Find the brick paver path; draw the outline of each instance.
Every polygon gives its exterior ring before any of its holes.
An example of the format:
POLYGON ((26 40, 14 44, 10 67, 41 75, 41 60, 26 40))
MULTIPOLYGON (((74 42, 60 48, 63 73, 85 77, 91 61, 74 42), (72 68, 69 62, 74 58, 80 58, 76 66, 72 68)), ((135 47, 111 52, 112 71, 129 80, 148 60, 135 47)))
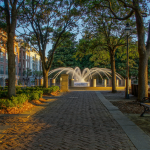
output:
POLYGON ((13 127, 7 130, 0 142, 0 149, 6 149, 25 150, 23 149, 30 150, 66 150, 135 150, 135 148, 130 140, 119 125, 113 118, 101 102, 97 96, 95 92, 83 91, 75 91, 66 94, 59 98, 44 109, 39 113, 29 118, 18 118, 8 119, 5 123, 13 125, 13 127))

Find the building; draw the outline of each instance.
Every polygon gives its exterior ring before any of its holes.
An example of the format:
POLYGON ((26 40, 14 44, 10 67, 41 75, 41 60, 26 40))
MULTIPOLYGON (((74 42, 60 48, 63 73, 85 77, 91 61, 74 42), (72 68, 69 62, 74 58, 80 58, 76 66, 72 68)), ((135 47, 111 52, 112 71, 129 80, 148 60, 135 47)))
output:
MULTIPOLYGON (((34 73, 36 71, 42 71, 42 67, 41 62, 40 55, 31 47, 28 45, 27 47, 23 42, 23 40, 17 39, 15 36, 14 47, 14 53, 16 57, 15 59, 16 65, 16 85, 18 85, 18 83, 23 85, 25 84, 34 85, 34 82, 37 77, 34 73), (29 71, 31 72, 27 77, 27 72, 29 71), (26 75, 25 73, 26 71, 26 75)), ((7 36, 6 32, 5 32, 0 29, 0 86, 4 86, 7 85, 8 79, 8 57, 7 50, 6 46, 7 36)))

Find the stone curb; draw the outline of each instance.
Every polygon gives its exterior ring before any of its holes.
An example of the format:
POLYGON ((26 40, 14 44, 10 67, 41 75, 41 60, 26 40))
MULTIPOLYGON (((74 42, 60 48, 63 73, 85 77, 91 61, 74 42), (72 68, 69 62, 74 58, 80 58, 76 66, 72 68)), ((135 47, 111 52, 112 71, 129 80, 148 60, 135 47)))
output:
POLYGON ((134 123, 126 116, 115 106, 111 103, 99 92, 95 91, 97 95, 101 101, 108 110, 113 117, 118 123, 122 128, 129 138, 134 145, 138 150, 150 150, 150 137, 134 123))

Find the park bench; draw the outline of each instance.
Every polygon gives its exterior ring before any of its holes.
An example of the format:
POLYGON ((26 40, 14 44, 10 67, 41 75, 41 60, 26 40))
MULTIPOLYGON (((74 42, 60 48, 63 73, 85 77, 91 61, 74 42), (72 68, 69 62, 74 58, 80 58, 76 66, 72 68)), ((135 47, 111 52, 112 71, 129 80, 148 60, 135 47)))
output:
POLYGON ((140 102, 140 106, 143 106, 144 108, 144 112, 142 112, 141 116, 140 114, 141 118, 144 114, 144 113, 150 111, 150 97, 144 97, 140 102))

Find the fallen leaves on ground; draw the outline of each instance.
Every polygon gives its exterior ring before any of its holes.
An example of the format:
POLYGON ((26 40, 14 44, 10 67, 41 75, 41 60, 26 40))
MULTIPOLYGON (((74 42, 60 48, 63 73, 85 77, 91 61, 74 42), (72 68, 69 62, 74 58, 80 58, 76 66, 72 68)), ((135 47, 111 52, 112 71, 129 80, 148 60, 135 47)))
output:
POLYGON ((0 114, 19 114, 32 108, 33 106, 34 108, 34 105, 27 101, 23 104, 22 105, 18 105, 18 107, 6 108, 0 109, 0 114))

